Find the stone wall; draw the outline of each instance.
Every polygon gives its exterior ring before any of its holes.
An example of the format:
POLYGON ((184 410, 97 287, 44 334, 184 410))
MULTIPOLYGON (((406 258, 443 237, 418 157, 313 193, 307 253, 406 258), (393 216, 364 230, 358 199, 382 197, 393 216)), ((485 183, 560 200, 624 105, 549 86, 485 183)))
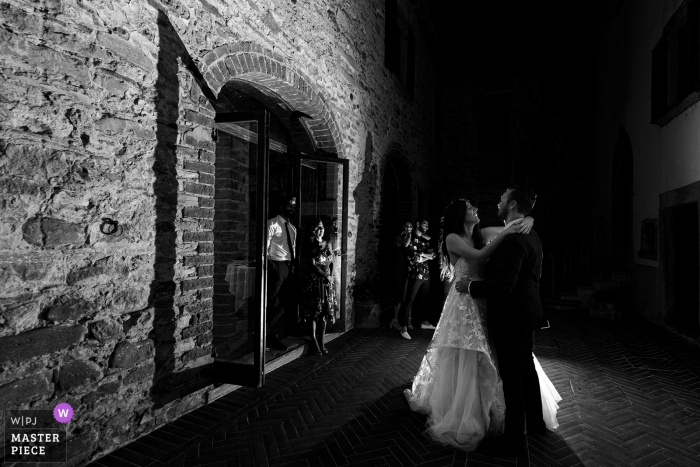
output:
MULTIPOLYGON (((356 258, 373 258, 371 227, 378 214, 380 186, 377 169, 390 146, 400 143, 412 169, 413 183, 426 189, 431 175, 434 75, 426 37, 416 28, 416 88, 410 100, 383 67, 384 6, 380 0, 303 2, 258 0, 92 0, 7 0, 0 3, 0 179, 1 218, 0 229, 0 408, 52 408, 58 401, 71 403, 77 416, 68 429, 71 465, 83 464, 203 404, 213 384, 206 370, 212 361, 213 304, 212 230, 216 216, 215 187, 217 172, 213 128, 217 95, 227 82, 236 82, 239 89, 282 101, 313 116, 307 126, 318 147, 350 160, 349 284, 353 284, 356 258)), ((414 23, 424 10, 419 2, 399 2, 414 23)), ((352 327, 352 294, 348 294, 347 328, 352 327)))

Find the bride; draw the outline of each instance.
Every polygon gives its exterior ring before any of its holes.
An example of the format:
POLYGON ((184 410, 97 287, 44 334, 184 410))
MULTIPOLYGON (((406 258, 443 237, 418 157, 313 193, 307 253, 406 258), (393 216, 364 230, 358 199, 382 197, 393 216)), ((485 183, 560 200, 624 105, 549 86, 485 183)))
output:
MULTIPOLYGON (((480 280, 481 265, 507 235, 529 232, 533 224, 531 217, 515 221, 507 226, 479 229, 477 209, 464 199, 456 199, 449 204, 445 213, 440 247, 441 259, 441 278, 450 280, 452 284, 444 305, 441 317, 411 389, 404 391, 411 409, 428 415, 427 434, 436 441, 468 451, 474 450, 486 436, 493 437, 502 434, 504 429, 505 409, 502 384, 497 368, 496 358, 486 326, 486 302, 455 291, 455 280, 463 277, 480 280), (485 246, 484 238, 491 241, 485 246)), ((548 429, 556 429, 556 391, 543 373, 538 371, 542 388, 543 408, 548 429)))

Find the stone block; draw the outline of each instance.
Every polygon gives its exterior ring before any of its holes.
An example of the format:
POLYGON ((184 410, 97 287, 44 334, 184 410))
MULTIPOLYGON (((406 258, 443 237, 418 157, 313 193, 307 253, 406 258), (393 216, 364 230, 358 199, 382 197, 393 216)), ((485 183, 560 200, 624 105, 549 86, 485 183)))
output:
POLYGON ((182 211, 183 217, 188 218, 193 218, 214 219, 214 211, 213 209, 194 207, 185 207, 182 211))
POLYGON ((184 182, 183 186, 184 192, 191 193, 197 195, 210 196, 214 196, 214 188, 213 186, 196 183, 188 182, 184 182))
POLYGON ((198 244, 197 248, 197 252, 201 254, 212 254, 214 251, 214 244, 211 242, 203 242, 198 244))
POLYGON ((263 23, 274 33, 278 33, 282 30, 281 29, 279 25, 272 15, 271 11, 268 10, 267 14, 265 15, 263 19, 263 23))
POLYGON ((207 198, 199 197, 198 200, 198 205, 199 207, 208 208, 214 208, 215 206, 215 200, 211 198, 207 198))
POLYGON ((200 357, 205 356, 211 354, 211 345, 203 348, 196 348, 182 355, 181 359, 183 362, 187 362, 198 359, 200 357))
POLYGON ((120 75, 112 71, 102 68, 98 68, 95 77, 95 83, 109 94, 116 96, 123 96, 128 89, 137 89, 138 85, 132 80, 126 77, 120 75))
POLYGON ((41 225, 45 240, 44 241, 46 247, 55 247, 67 245, 82 246, 85 241, 85 227, 78 224, 66 222, 58 219, 48 218, 43 218, 41 225))
POLYGON ((204 126, 214 128, 214 119, 208 117, 197 112, 190 110, 185 110, 185 116, 184 114, 185 119, 193 123, 196 123, 204 126))
POLYGON ((185 232, 183 235, 183 241, 188 242, 203 241, 212 242, 214 237, 213 232, 209 231, 203 232, 185 232))
POLYGON ((146 140, 155 140, 155 133, 150 129, 145 128, 137 122, 129 120, 113 117, 106 117, 95 122, 95 127, 103 131, 108 134, 117 135, 124 133, 126 131, 133 133, 138 138, 146 140))
POLYGON ((148 57, 135 45, 121 38, 114 34, 110 34, 105 32, 98 32, 97 39, 99 45, 114 53, 128 62, 137 66, 145 71, 150 72, 154 67, 154 65, 148 57))
POLYGON ((206 278, 186 280, 182 282, 182 288, 183 292, 191 291, 192 290, 203 289, 213 287, 213 277, 206 277, 206 278))
POLYGON ((50 382, 52 373, 49 370, 35 375, 0 386, 0 398, 1 404, 0 409, 9 409, 17 406, 23 403, 38 399, 49 395, 54 391, 50 382))
POLYGON ((215 174, 215 169, 214 165, 204 162, 192 161, 186 160, 183 162, 183 166, 185 169, 208 174, 215 174))
POLYGON ((154 351, 154 342, 149 339, 135 343, 128 341, 121 342, 116 346, 111 358, 110 367, 115 368, 130 368, 140 362, 153 357, 154 351))
POLYGON ((206 333, 212 330, 213 326, 213 321, 207 321, 202 324, 190 327, 183 329, 181 335, 183 340, 206 333))
POLYGON ((56 326, 28 331, 17 335, 0 338, 0 363, 11 361, 23 361, 38 356, 49 354, 66 348, 81 341, 86 331, 85 326, 56 326))
POLYGON ((35 246, 43 247, 43 234, 41 230, 41 216, 36 216, 26 221, 22 227, 23 239, 28 243, 35 246))
POLYGON ((28 243, 35 246, 57 247, 66 245, 81 246, 85 243, 85 227, 79 224, 71 223, 57 219, 39 216, 35 216, 24 223, 22 227, 23 239, 28 243))
POLYGON ((106 383, 98 387, 97 391, 99 394, 106 395, 113 394, 117 392, 121 386, 121 383, 118 381, 113 381, 115 382, 106 383))
POLYGON ((195 345, 198 347, 209 345, 212 343, 212 334, 211 332, 207 332, 207 333, 199 335, 195 340, 195 345))
POLYGON ((146 380, 151 380, 155 372, 155 363, 150 363, 146 365, 141 367, 134 370, 125 377, 123 381, 123 385, 127 386, 146 380))
POLYGON ((80 283, 86 280, 109 272, 108 268, 101 264, 97 264, 74 270, 69 272, 66 278, 67 284, 72 286, 80 283))
POLYGON ((214 255, 194 255, 192 256, 187 256, 183 258, 183 262, 185 266, 201 265, 206 264, 214 264, 214 255))
POLYGON ((5 334, 10 334, 12 329, 18 330, 27 330, 41 325, 39 321, 41 313, 41 301, 42 295, 39 293, 24 293, 19 295, 0 298, 0 320, 4 320, 5 334))
POLYGON ((198 179, 200 183, 208 185, 213 185, 215 184, 215 180, 214 176, 210 174, 200 173, 198 179))
POLYGON ((151 290, 147 284, 139 284, 137 285, 133 285, 124 290, 119 291, 114 294, 112 298, 111 307, 112 310, 122 313, 126 313, 140 310, 148 306, 148 298, 151 290))
POLYGON ((106 342, 120 336, 123 332, 123 325, 118 322, 110 320, 102 320, 91 323, 89 327, 91 332, 92 337, 101 342, 106 342))
POLYGON ((70 299, 66 301, 56 303, 49 308, 46 316, 48 320, 53 322, 72 321, 76 321, 90 313, 92 307, 90 303, 82 299, 70 299))
POLYGON ((75 361, 62 366, 61 367, 58 374, 58 383, 61 389, 66 391, 91 381, 98 380, 102 374, 101 368, 95 363, 88 361, 75 361))
POLYGON ((195 313, 203 311, 209 311, 212 309, 213 303, 211 300, 203 300, 199 301, 189 301, 187 305, 185 306, 184 311, 187 313, 195 313))
POLYGON ((214 164, 216 160, 216 156, 214 152, 212 151, 204 150, 200 150, 199 155, 199 160, 207 163, 214 164))

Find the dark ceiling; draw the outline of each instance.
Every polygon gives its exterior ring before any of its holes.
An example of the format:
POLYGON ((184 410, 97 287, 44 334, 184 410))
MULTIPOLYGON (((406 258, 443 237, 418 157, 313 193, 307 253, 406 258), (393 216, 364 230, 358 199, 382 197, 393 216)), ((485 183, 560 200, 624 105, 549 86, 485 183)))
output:
POLYGON ((443 60, 467 67, 471 73, 480 75, 552 65, 577 64, 591 60, 593 22, 592 17, 593 1, 576 2, 544 0, 511 2, 486 0, 479 2, 467 0, 458 1, 446 0, 429 0, 429 6, 444 54, 443 60))

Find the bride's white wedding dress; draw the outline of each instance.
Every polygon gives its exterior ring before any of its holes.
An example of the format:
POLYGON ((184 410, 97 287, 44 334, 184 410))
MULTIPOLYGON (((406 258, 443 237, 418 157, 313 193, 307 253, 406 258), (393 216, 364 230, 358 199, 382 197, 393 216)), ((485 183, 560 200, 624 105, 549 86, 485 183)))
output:
MULTIPOLYGON (((461 278, 466 277, 475 280, 481 280, 477 261, 460 258, 455 265, 455 276, 448 294, 439 323, 410 390, 406 390, 405 394, 412 410, 428 415, 426 433, 436 441, 468 451, 474 450, 486 436, 492 437, 503 433, 506 407, 504 401, 502 384, 486 327, 486 304, 484 299, 474 299, 469 295, 456 292, 455 283, 461 278)), ((552 392, 559 396, 535 359, 541 386, 545 422, 550 429, 556 428, 556 401, 552 392), (543 377, 548 385, 546 392, 543 383, 543 377)))

